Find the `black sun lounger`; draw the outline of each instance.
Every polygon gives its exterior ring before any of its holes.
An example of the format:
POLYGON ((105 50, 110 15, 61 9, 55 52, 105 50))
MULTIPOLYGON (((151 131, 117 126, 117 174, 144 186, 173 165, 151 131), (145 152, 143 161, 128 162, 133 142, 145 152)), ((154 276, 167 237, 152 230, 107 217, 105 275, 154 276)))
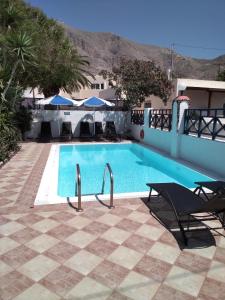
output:
POLYGON ((62 125, 62 129, 60 138, 62 139, 60 140, 67 141, 68 141, 72 139, 72 127, 71 122, 63 122, 62 125))
POLYGON ((149 200, 150 202, 151 198, 151 194, 153 189, 168 202, 171 207, 173 211, 180 229, 185 245, 187 245, 187 239, 183 225, 186 224, 189 229, 190 217, 191 215, 194 216, 194 214, 203 213, 207 213, 207 216, 202 216, 196 220, 200 221, 218 219, 221 223, 223 229, 225 226, 224 218, 225 206, 225 196, 218 195, 212 198, 207 200, 207 201, 197 195, 187 188, 178 184, 174 183, 149 183, 146 185, 150 187, 149 200), (184 217, 189 217, 185 220, 184 217), (223 217, 221 219, 221 212, 223 217))
POLYGON ((96 137, 100 137, 103 136, 103 129, 102 122, 96 122, 94 123, 95 129, 95 131, 94 132, 96 137))
POLYGON ((89 123, 90 122, 85 122, 81 121, 80 124, 80 137, 83 138, 90 138, 91 136, 90 128, 89 123))
POLYGON ((105 130, 105 134, 106 138, 115 139, 118 137, 117 134, 114 122, 112 121, 107 121, 106 123, 105 130))
POLYGON ((42 122, 41 123, 41 128, 39 137, 39 141, 42 142, 50 142, 50 140, 52 137, 51 127, 51 123, 49 122, 44 121, 42 122))
POLYGON ((198 186, 195 190, 195 192, 202 192, 207 199, 208 199, 208 196, 204 190, 204 188, 206 188, 211 191, 213 195, 219 195, 217 194, 225 195, 225 181, 203 181, 199 182, 195 182, 198 186))

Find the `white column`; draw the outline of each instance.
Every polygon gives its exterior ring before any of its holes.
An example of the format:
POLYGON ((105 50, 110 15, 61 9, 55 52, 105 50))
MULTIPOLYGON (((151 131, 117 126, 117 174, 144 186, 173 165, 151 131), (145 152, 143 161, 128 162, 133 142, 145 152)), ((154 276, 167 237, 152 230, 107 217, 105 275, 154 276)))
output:
POLYGON ((149 128, 149 115, 151 108, 145 108, 144 111, 144 128, 149 128))
POLYGON ((178 151, 177 147, 178 141, 177 124, 177 118, 178 106, 178 102, 175 100, 174 99, 172 106, 172 120, 171 137, 172 141, 171 139, 170 153, 172 157, 176 158, 178 155, 178 151))
POLYGON ((188 109, 189 105, 190 104, 186 101, 176 101, 176 99, 173 103, 172 112, 172 124, 171 137, 172 137, 170 153, 172 157, 176 158, 179 157, 180 141, 180 139, 183 133, 184 127, 184 123, 185 109, 188 109), (179 119, 177 119, 178 113, 179 111, 179 119))

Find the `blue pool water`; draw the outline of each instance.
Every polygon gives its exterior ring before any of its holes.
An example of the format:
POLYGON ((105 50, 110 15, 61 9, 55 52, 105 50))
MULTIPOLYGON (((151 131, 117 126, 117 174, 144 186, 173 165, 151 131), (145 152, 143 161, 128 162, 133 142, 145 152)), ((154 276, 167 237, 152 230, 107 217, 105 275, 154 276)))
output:
MULTIPOLYGON (((72 145, 60 146, 59 161, 58 186, 58 195, 64 197, 70 197, 74 196, 76 176, 76 164, 79 163, 80 167, 82 182, 82 195, 89 194, 97 194, 101 192, 104 168, 106 163, 110 163, 114 177, 114 193, 121 193, 142 192, 149 191, 145 183, 154 182, 177 182, 189 188, 195 187, 194 181, 214 180, 177 162, 138 144, 94 144, 92 145, 72 145)), ((105 194, 109 193, 109 176, 107 175, 105 194)))

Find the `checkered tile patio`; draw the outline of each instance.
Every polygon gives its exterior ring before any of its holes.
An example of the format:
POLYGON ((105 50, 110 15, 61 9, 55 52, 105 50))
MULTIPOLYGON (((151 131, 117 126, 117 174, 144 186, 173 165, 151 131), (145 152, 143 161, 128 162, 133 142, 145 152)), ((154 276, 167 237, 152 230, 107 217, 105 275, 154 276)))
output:
POLYGON ((140 300, 163 300, 190 300, 194 299, 209 300, 225 300, 225 239, 217 234, 212 237, 215 243, 210 242, 209 234, 204 232, 199 236, 191 235, 189 241, 189 247, 182 250, 179 246, 179 235, 176 239, 164 227, 149 214, 148 207, 139 199, 133 199, 117 201, 115 209, 111 210, 97 203, 86 204, 82 213, 78 213, 66 205, 57 205, 37 207, 32 207, 51 144, 43 144, 29 143, 23 145, 22 150, 18 153, 4 166, 0 170, 0 299, 35 299, 73 299, 92 300, 96 299, 121 300, 129 299, 140 300))

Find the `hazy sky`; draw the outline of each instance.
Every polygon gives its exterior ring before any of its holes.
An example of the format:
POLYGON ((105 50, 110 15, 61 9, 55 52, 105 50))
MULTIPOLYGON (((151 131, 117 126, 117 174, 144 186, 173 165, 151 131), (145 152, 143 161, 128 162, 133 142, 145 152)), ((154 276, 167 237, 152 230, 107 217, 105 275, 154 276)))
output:
POLYGON ((174 42, 176 52, 193 57, 204 58, 213 58, 220 55, 225 54, 225 0, 26 0, 32 5, 41 8, 47 15, 75 28, 87 31, 102 32, 111 32, 140 43, 156 45, 169 48, 174 42), (196 47, 211 48, 215 48, 219 50, 202 49, 196 47), (185 47, 182 45, 193 46, 191 47, 185 47))

